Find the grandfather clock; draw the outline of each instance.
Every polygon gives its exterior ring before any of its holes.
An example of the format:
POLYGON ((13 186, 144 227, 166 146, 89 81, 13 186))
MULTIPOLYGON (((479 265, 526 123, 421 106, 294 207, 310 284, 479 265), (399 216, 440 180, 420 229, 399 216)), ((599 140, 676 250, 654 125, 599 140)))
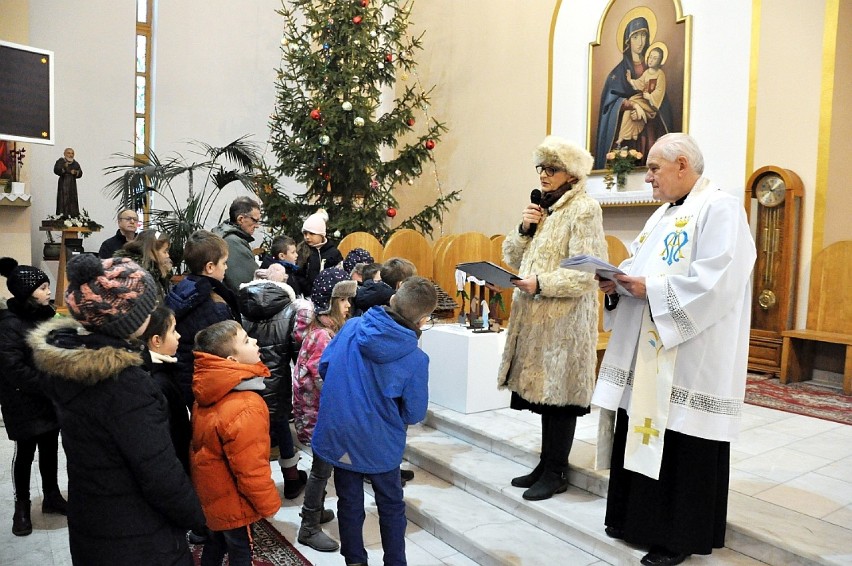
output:
POLYGON ((782 339, 781 332, 793 328, 794 322, 798 271, 803 191, 802 182, 798 175, 790 170, 770 165, 758 169, 750 177, 745 188, 745 205, 750 224, 754 228, 757 258, 754 270, 748 369, 750 371, 780 375, 782 339))

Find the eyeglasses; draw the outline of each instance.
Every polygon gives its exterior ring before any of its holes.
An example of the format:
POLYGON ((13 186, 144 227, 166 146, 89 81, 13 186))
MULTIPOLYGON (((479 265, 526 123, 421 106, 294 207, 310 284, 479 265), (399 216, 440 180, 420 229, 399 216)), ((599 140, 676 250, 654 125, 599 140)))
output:
POLYGON ((134 217, 128 216, 118 217, 119 222, 120 221, 129 221, 138 222, 138 217, 132 216, 134 217))
POLYGON ((244 215, 244 218, 251 220, 254 224, 259 224, 261 223, 261 219, 246 215, 244 215))
POLYGON ((565 170, 559 168, 540 165, 536 165, 535 169, 540 176, 543 171, 548 177, 551 177, 557 173, 565 170))
POLYGON ((435 319, 434 314, 430 314, 426 321, 425 322, 421 324, 420 329, 423 331, 431 329, 434 325, 435 319))

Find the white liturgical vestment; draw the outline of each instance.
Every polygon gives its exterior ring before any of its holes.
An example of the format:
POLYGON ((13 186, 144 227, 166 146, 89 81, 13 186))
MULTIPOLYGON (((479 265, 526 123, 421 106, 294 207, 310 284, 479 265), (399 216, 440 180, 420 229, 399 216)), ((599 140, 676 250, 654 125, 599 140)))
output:
MULTIPOLYGON (((646 276, 646 299, 622 294, 616 310, 605 312, 605 327, 613 330, 600 370, 592 403, 607 410, 626 409, 631 418, 624 466, 654 478, 654 464, 631 466, 631 443, 639 448, 656 450, 661 458, 665 428, 704 439, 731 441, 737 437, 745 389, 749 338, 751 295, 750 278, 756 254, 741 200, 719 190, 702 176, 681 206, 662 205, 651 217, 631 247, 631 257, 619 266, 630 276, 646 276), (646 376, 649 365, 666 379, 645 379, 643 399, 656 396, 654 403, 661 405, 659 414, 640 416, 631 412, 637 367, 646 376), (649 343, 652 347, 650 359, 647 353, 649 343)), ((599 453, 611 447, 611 440, 598 438, 599 453)))

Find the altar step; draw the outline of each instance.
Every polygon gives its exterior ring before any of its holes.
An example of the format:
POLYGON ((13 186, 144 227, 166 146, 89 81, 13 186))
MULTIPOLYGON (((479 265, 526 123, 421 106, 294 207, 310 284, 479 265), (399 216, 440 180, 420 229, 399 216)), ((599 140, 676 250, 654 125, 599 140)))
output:
MULTIPOLYGON (((603 528, 608 473, 593 470, 596 414, 580 420, 572 456, 568 491, 544 502, 528 502, 521 497, 523 490, 510 486, 510 478, 527 473, 538 461, 539 425, 537 416, 505 409, 465 415, 431 404, 426 423, 410 428, 405 458, 418 469, 416 479, 405 488, 408 519, 478 563, 490 565, 591 564, 637 564, 646 551, 606 537, 603 528)), ((688 563, 725 564, 841 564, 849 557, 824 551, 849 531, 838 527, 835 533, 822 521, 731 491, 729 502, 727 548, 716 550, 710 557, 693 556, 688 563), (796 529, 778 528, 782 525, 796 525, 796 529)))

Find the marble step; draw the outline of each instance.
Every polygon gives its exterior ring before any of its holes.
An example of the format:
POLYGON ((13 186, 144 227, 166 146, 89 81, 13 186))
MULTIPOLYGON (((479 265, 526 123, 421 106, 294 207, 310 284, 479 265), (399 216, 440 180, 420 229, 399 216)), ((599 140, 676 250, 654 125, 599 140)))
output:
MULTIPOLYGON (((524 517, 557 533, 573 520, 579 510, 558 504, 559 513, 541 513, 547 502, 529 503, 520 498, 520 490, 509 486, 509 478, 525 473, 537 463, 540 438, 539 416, 505 409, 465 415, 431 404, 427 418, 418 435, 433 429, 459 440, 462 444, 447 450, 465 453, 473 446, 500 458, 489 462, 487 471, 464 464, 465 457, 448 459, 440 454, 439 445, 425 441, 412 446, 408 458, 442 478, 487 498, 499 493, 498 499, 487 501, 524 517), (489 468, 506 468, 499 471, 489 468)), ((848 531, 817 519, 731 490, 729 498, 727 549, 769 564, 845 564, 850 557, 842 541, 848 538, 848 531)), ((603 512, 609 472, 594 470, 594 457, 597 429, 597 416, 593 414, 579 420, 570 460, 569 480, 572 485, 595 496, 600 509, 592 509, 595 521, 587 526, 570 526, 576 532, 567 537, 568 541, 609 561, 606 556, 594 551, 597 544, 610 542, 603 532, 603 512)), ((566 498, 562 494, 552 501, 566 498)), ((616 542, 617 548, 627 546, 616 542)), ((578 490, 569 489, 569 494, 578 490)), ((711 556, 718 557, 718 551, 711 556)))
MULTIPOLYGON (((566 492, 546 501, 528 502, 521 498, 523 490, 509 486, 511 478, 527 472, 528 467, 446 433, 421 425, 410 428, 405 458, 418 468, 416 478, 405 489, 409 520, 479 563, 493 565, 586 564, 637 564, 646 551, 609 538, 603 531, 605 499, 572 486, 566 492)), ((695 562, 755 565, 764 563, 725 548, 717 551, 710 557, 694 557, 695 562)))

